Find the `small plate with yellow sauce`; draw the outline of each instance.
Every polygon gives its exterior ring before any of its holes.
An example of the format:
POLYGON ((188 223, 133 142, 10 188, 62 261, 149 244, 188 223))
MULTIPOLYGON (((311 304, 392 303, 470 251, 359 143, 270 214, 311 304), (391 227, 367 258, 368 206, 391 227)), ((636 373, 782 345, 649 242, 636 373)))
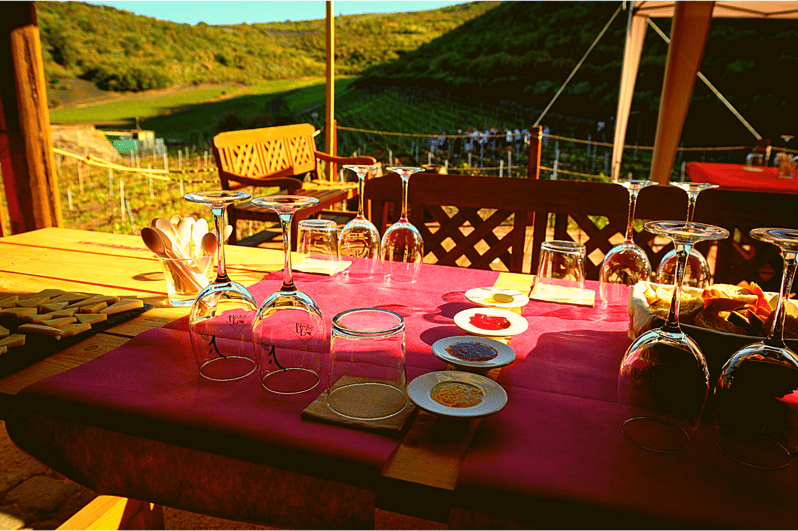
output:
POLYGON ((492 287, 482 287, 468 290, 465 294, 466 299, 475 304, 485 307, 491 307, 507 309, 519 309, 526 305, 529 301, 528 296, 517 290, 504 288, 492 287))
POLYGON ((462 418, 474 418, 486 416, 500 411, 507 404, 507 395, 505 391, 499 384, 487 377, 477 374, 458 371, 438 371, 422 375, 413 380, 407 387, 407 393, 412 402, 425 411, 447 417, 462 418))

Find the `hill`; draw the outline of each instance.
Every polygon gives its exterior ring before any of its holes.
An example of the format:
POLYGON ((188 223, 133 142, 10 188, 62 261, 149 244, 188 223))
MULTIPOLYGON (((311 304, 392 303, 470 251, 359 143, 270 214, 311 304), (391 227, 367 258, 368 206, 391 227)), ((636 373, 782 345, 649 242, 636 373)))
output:
MULTIPOLYGON (((346 92, 336 94, 336 115, 349 121, 341 125, 391 131, 436 132, 446 128, 530 125, 550 101, 620 4, 616 2, 476 2, 433 11, 387 15, 344 16, 336 19, 336 70, 339 75, 361 76, 346 92), (409 104, 409 109, 393 111, 390 106, 409 104)), ((53 87, 62 79, 82 78, 105 90, 128 91, 208 83, 235 83, 256 87, 265 80, 300 80, 324 76, 324 25, 323 20, 222 26, 174 24, 104 7, 72 2, 37 2, 47 73, 53 87)), ((764 137, 778 140, 780 135, 795 133, 796 114, 791 83, 780 81, 798 70, 798 31, 792 21, 729 19, 715 19, 701 70, 764 137)), ((609 125, 601 136, 609 134, 616 108, 627 13, 621 11, 543 121, 561 134, 572 133, 583 139, 601 122, 609 125)), ((754 138, 702 83, 698 82, 682 139, 687 146, 750 145, 754 138)), ((652 145, 667 50, 665 42, 649 29, 638 76, 629 131, 629 141, 652 145)), ((287 107, 284 94, 268 95, 256 90, 243 106, 230 111, 202 109, 206 135, 211 122, 231 128, 304 120, 314 113, 324 116, 323 91, 316 91, 318 99, 287 107), (265 122, 252 116, 264 112, 270 115, 265 122)), ((655 19, 657 25, 669 34, 670 19, 655 19)))
MULTIPOLYGON (((617 8, 617 2, 579 2, 507 2, 394 61, 375 66, 365 72, 357 85, 420 85, 471 95, 484 103, 510 100, 539 109, 545 108, 617 8)), ((701 70, 764 137, 777 139, 782 134, 795 132, 796 113, 790 84, 776 80, 798 70, 798 28, 788 20, 714 19, 701 70)), ((563 115, 608 121, 615 113, 625 35, 626 13, 621 12, 551 109, 563 115)), ((720 143, 751 142, 751 135, 702 83, 698 81, 682 139, 689 145, 716 145, 720 143)), ((649 28, 646 38, 634 97, 632 130, 638 129, 642 141, 652 144, 667 53, 666 43, 649 28)), ((670 34, 670 19, 654 19, 665 34, 670 34)))
MULTIPOLYGON (((89 81, 105 91, 140 91, 196 83, 215 83, 232 82, 251 85, 263 80, 292 79, 325 75, 325 20, 234 25, 180 24, 138 15, 111 7, 72 2, 36 2, 46 74, 51 86, 57 86, 61 79, 77 78, 89 81)), ((492 9, 497 4, 489 2, 475 2, 436 10, 410 13, 336 17, 336 69, 340 75, 356 75, 371 66, 395 59, 419 46, 492 9)))

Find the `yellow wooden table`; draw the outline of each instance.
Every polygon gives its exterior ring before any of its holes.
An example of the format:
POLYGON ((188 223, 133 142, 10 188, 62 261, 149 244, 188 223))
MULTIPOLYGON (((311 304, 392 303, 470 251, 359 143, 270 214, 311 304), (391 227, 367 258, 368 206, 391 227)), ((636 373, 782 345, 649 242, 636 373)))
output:
MULTIPOLYGON (((142 332, 163 326, 188 314, 188 308, 173 308, 168 305, 164 280, 158 260, 143 244, 139 236, 49 228, 0 239, 0 296, 31 294, 46 288, 52 288, 140 298, 154 307, 141 315, 75 345, 0 380, 0 394, 13 395, 33 383, 78 366, 116 348, 142 332)), ((451 492, 455 486, 458 468, 479 422, 473 420, 465 436, 454 441, 436 441, 426 436, 432 425, 422 412, 421 421, 414 424, 383 472, 385 478, 398 484, 423 485, 437 491, 451 492)), ((337 492, 351 499, 357 499, 370 520, 378 527, 423 526, 444 527, 441 523, 420 519, 378 508, 376 492, 298 473, 277 470, 264 465, 257 465, 263 474, 278 476, 281 482, 294 485, 300 496, 306 495, 310 500, 318 491, 337 492)), ((159 509, 150 504, 108 496, 101 496, 65 524, 65 528, 105 528, 124 525, 146 526, 159 525, 159 509)), ((247 287, 270 272, 282 270, 283 252, 267 249, 227 246, 226 253, 229 277, 247 287)), ((290 515, 276 514, 274 522, 279 525, 302 525, 301 521, 292 521, 290 515)))

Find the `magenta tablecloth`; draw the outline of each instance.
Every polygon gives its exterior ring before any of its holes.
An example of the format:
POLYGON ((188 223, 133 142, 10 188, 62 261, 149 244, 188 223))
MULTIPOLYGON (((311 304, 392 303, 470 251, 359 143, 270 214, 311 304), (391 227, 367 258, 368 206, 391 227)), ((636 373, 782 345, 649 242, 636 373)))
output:
MULTIPOLYGON (((797 523, 795 466, 779 472, 759 472, 731 462, 715 449, 709 429, 703 427, 689 451, 674 456, 647 453, 623 440, 615 401, 617 368, 629 341, 625 300, 604 308, 588 308, 530 301, 523 311, 530 329, 511 341, 519 359, 501 371, 499 380, 510 396, 504 411, 483 420, 461 470, 452 504, 547 527, 633 527, 637 525, 665 525, 703 527, 781 527, 787 522, 797 523)), ((182 508, 223 515, 268 502, 268 492, 252 498, 253 477, 240 485, 221 470, 203 476, 199 454, 212 463, 214 454, 237 459, 236 475, 246 470, 246 463, 267 465, 378 491, 380 471, 399 441, 388 437, 302 420, 299 412, 317 396, 276 397, 263 390, 255 376, 228 385, 201 380, 192 359, 184 320, 144 334, 85 365, 31 386, 18 395, 6 427, 17 444, 64 474, 105 493, 137 497, 154 501, 179 499, 181 491, 204 506, 182 508), (100 479, 109 473, 92 466, 98 454, 121 461, 132 452, 137 454, 136 468, 121 466, 114 480, 100 479), (150 461, 168 469, 150 478, 140 469, 150 461), (82 437, 81 425, 128 437, 97 438, 91 429, 82 437), (223 497, 241 501, 223 510, 213 510, 223 497), (43 418, 59 428, 42 428, 43 418), (207 483, 197 494, 196 482, 207 483)), ((389 288, 378 283, 342 284, 339 278, 296 273, 295 281, 318 302, 328 326, 333 315, 347 308, 372 306, 390 308, 406 319, 408 378, 445 367, 431 352, 431 345, 440 338, 462 333, 452 322, 456 312, 472 306, 463 295, 470 288, 495 284, 497 272, 424 265, 419 283, 389 288)), ((274 273, 251 288, 258 302, 280 286, 281 273, 274 273)), ((325 521, 311 520, 309 526, 323 525, 325 521)))
POLYGON ((691 181, 717 184, 723 189, 766 192, 798 193, 798 176, 788 179, 777 178, 777 169, 773 167, 760 167, 748 168, 738 164, 690 162, 686 164, 685 171, 691 181))

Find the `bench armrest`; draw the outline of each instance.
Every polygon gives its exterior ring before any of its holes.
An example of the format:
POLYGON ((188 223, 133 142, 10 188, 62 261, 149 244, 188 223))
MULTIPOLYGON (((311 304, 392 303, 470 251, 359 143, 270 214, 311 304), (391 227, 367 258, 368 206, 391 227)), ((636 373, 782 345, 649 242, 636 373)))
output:
POLYGON ((339 164, 351 164, 372 165, 376 165, 376 159, 370 156, 348 157, 333 156, 319 151, 314 151, 316 159, 339 164))

